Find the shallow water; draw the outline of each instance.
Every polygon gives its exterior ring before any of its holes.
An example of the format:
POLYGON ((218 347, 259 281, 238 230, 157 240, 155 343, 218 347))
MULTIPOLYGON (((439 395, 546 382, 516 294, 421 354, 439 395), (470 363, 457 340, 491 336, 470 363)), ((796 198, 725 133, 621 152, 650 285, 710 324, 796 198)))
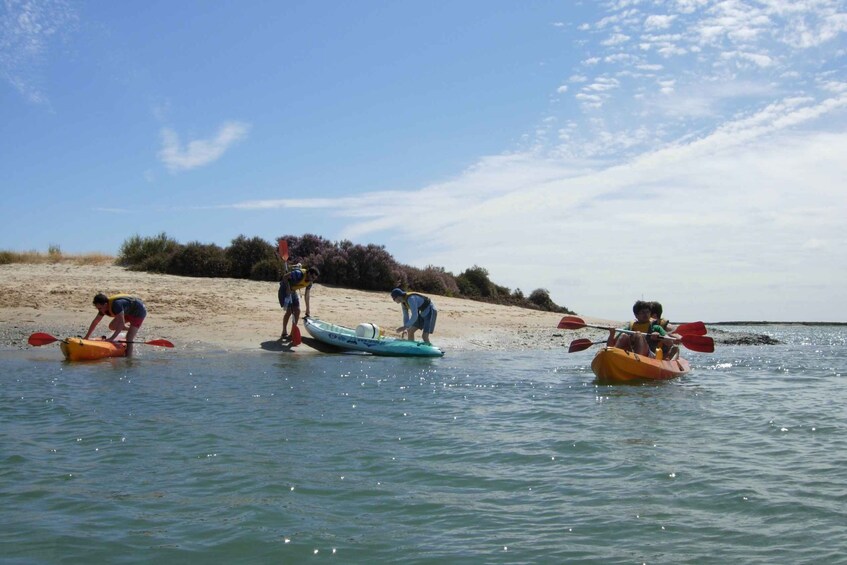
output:
POLYGON ((247 354, 202 356, 148 348, 139 357, 81 364, 63 363, 56 347, 0 355, 0 554, 4 562, 289 562, 334 560, 344 562, 846 563, 847 548, 847 418, 845 384, 845 332, 841 327, 762 327, 786 344, 766 347, 718 347, 716 354, 686 354, 696 369, 685 378, 656 385, 597 387, 589 367, 592 352, 454 352, 439 360, 393 359, 346 355, 247 354))

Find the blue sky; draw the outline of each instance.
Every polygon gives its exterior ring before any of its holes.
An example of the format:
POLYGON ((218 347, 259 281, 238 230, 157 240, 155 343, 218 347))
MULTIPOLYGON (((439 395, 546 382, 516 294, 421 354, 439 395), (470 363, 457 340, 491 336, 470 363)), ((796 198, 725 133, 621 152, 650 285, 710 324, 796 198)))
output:
POLYGON ((274 240, 278 235, 313 233, 335 240, 383 244, 399 261, 419 266, 438 265, 457 273, 475 264, 487 268, 494 282, 526 291, 546 287, 555 301, 588 316, 623 319, 637 298, 661 300, 673 320, 847 320, 847 239, 843 225, 847 204, 847 5, 841 0, 623 0, 603 2, 496 1, 230 2, 75 2, 68 0, 6 0, 0 7, 0 249, 116 253, 127 236, 166 233, 179 241, 227 244, 240 234, 274 240))

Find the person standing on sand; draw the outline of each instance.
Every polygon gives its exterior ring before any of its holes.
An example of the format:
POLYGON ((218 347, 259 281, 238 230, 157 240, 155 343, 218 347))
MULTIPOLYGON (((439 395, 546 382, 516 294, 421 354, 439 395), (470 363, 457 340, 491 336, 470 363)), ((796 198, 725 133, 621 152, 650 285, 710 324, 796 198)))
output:
POLYGON ((434 331, 437 318, 437 309, 430 298, 416 292, 404 292, 401 288, 396 288, 391 291, 391 297, 394 302, 402 305, 403 325, 397 328, 397 332, 408 334, 408 339, 414 341, 416 329, 422 329, 422 338, 425 343, 430 344, 429 337, 434 331))
POLYGON ((114 332, 106 341, 114 342, 121 332, 126 331, 126 356, 131 358, 133 350, 133 341, 147 314, 145 306, 141 299, 130 295, 122 294, 107 296, 102 293, 97 293, 93 300, 93 304, 98 311, 97 315, 91 323, 88 331, 83 339, 88 339, 104 316, 114 317, 108 327, 114 332))
POLYGON ((278 341, 283 341, 289 339, 287 328, 289 319, 293 316, 292 330, 298 323, 301 311, 298 290, 305 288, 305 316, 310 317, 310 292, 312 285, 318 278, 320 274, 318 268, 312 267, 305 269, 298 267, 284 274, 281 279, 278 294, 279 305, 285 310, 282 333, 278 341))

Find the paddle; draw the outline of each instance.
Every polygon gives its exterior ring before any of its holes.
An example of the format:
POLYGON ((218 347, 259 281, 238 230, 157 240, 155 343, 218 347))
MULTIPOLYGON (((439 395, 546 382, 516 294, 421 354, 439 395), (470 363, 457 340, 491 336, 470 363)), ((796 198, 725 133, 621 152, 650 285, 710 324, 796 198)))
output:
POLYGON ((279 255, 283 261, 287 263, 289 257, 289 253, 287 241, 280 239, 278 242, 278 251, 279 255))
POLYGON ((676 326, 672 333, 675 333, 679 335, 696 335, 701 336, 706 335, 707 331, 705 324, 701 321, 686 323, 682 323, 676 326))
POLYGON ((292 346, 299 346, 302 342, 302 337, 300 329, 297 325, 293 325, 291 332, 291 342, 292 346))
POLYGON ((568 353, 582 351, 594 345, 604 344, 608 342, 605 340, 592 342, 590 339, 583 338, 572 341, 568 349, 568 353))
MULTIPOLYGON (((714 341, 710 336, 688 335, 681 335, 681 342, 683 346, 694 351, 710 353, 714 351, 714 341)), ((607 330, 615 329, 610 327, 587 324, 583 319, 575 316, 565 316, 560 321, 558 325, 558 329, 580 329, 586 327, 607 330)), ((641 332, 620 329, 616 329, 617 333, 640 334, 641 332)))
MULTIPOLYGON (((49 344, 61 340, 47 333, 37 332, 29 336, 28 341, 29 344, 35 346, 40 346, 49 344)), ((119 341, 115 343, 122 343, 143 344, 170 348, 174 347, 173 343, 167 340, 161 339, 157 339, 144 342, 135 342, 119 341)))

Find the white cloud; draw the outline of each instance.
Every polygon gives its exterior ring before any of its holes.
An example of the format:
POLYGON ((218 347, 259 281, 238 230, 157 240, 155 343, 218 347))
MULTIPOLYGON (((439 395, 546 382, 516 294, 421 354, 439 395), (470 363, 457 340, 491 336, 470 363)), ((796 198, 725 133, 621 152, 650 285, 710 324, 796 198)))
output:
POLYGON ((665 29, 671 26, 676 17, 675 15, 649 15, 644 22, 644 27, 648 30, 665 29))
POLYGON ((47 63, 51 42, 65 34, 76 30, 78 19, 76 12, 70 4, 63 0, 5 0, 4 10, 0 10, 0 75, 23 96, 31 103, 43 104, 48 102, 48 97, 41 85, 43 81, 42 72, 47 63))
MULTIPOLYGON (((832 133, 812 128, 823 117, 844 119, 847 93, 819 101, 789 97, 714 128, 713 133, 605 164, 527 153, 490 157, 448 182, 426 186, 415 192, 374 193, 347 199, 307 199, 235 204, 241 207, 322 207, 346 223, 341 237, 370 239, 385 231, 415 250, 417 264, 438 264, 457 272, 469 267, 468 256, 488 269, 493 279, 508 286, 527 285, 523 272, 532 271, 535 285, 550 289, 553 299, 589 315, 617 319, 624 318, 634 298, 660 299, 674 319, 735 319, 758 312, 787 319, 830 319, 847 316, 847 306, 838 295, 847 278, 847 239, 842 228, 847 196, 842 187, 847 171, 847 134, 834 124, 832 133), (427 203, 415 209, 414 222, 409 219, 408 201, 427 203), (828 281, 808 297, 808 284, 816 280, 828 281), (520 257, 521 273, 514 273, 515 258, 520 257)), ((611 137, 607 143, 627 143, 611 137)))
POLYGON ((161 129, 162 147, 158 156, 170 171, 188 170, 203 166, 213 162, 220 158, 232 145, 245 138, 251 126, 241 122, 231 121, 223 124, 220 128, 216 136, 210 139, 197 139, 189 141, 185 146, 181 147, 178 134, 172 129, 166 128, 161 129))

